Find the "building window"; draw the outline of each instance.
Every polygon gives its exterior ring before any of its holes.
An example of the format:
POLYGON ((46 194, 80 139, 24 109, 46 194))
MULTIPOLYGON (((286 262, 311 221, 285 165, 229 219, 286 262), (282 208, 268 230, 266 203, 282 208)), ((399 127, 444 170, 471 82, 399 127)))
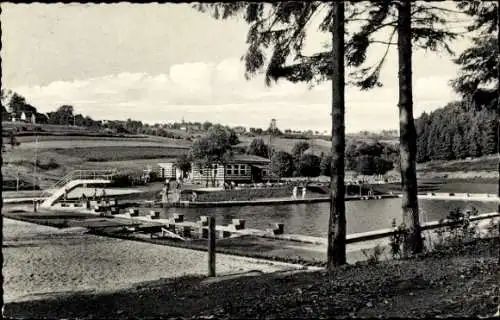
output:
POLYGON ((240 167, 239 174, 241 175, 245 175, 246 173, 246 166, 244 165, 240 165, 240 167))
POLYGON ((227 165, 226 174, 228 175, 232 175, 232 165, 227 165))

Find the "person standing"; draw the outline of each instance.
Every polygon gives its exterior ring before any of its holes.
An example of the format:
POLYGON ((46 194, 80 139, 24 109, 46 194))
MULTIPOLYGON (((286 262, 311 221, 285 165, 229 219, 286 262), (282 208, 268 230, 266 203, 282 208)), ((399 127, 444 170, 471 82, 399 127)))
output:
POLYGON ((163 203, 167 203, 168 201, 168 192, 166 186, 164 186, 161 193, 162 197, 162 201, 163 203))
POLYGON ((295 187, 294 185, 293 190, 292 198, 295 199, 297 198, 298 187, 296 185, 295 187))
POLYGON ((180 202, 181 196, 181 181, 182 180, 178 179, 176 185, 176 198, 175 202, 180 202))
POLYGON ((168 200, 170 189, 170 183, 167 179, 167 182, 166 182, 164 190, 165 190, 165 202, 166 202, 170 201, 168 200))
POLYGON ((306 189, 305 185, 302 189, 302 199, 305 199, 306 195, 306 189))

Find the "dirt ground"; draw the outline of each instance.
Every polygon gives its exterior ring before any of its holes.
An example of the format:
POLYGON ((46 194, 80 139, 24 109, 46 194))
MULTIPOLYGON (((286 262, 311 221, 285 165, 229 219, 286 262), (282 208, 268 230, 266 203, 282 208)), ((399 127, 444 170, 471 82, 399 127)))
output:
POLYGON ((108 294, 75 294, 38 301, 11 303, 5 306, 5 315, 10 317, 91 318, 168 317, 223 318, 290 318, 343 317, 444 317, 491 316, 497 311, 500 282, 500 267, 497 263, 499 244, 491 241, 484 241, 466 247, 402 261, 394 261, 381 264, 371 265, 365 263, 343 267, 330 274, 325 271, 290 273, 277 272, 265 275, 254 274, 248 277, 207 282, 203 277, 192 277, 166 281, 150 282, 136 288, 108 294))
MULTIPOLYGON (((76 227, 61 229, 8 219, 3 219, 3 290, 5 302, 41 299, 54 295, 83 291, 98 292, 106 292, 128 287, 138 283, 188 275, 206 275, 208 262, 206 253, 197 251, 125 240, 115 239, 87 234, 85 228, 76 227)), ((217 258, 217 269, 220 274, 251 271, 270 272, 301 267, 287 264, 219 254, 217 258)))

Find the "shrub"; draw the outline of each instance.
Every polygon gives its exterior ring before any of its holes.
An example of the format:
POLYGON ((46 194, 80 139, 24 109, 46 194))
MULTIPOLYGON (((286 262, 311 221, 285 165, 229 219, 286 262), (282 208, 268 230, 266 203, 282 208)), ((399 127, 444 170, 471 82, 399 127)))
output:
POLYGON ((109 185, 112 187, 129 187, 133 185, 133 178, 129 175, 123 174, 119 174, 114 176, 111 184, 109 185))
POLYGON ((59 168, 61 166, 52 158, 50 158, 48 163, 43 163, 38 160, 36 162, 36 166, 41 169, 44 170, 51 170, 59 168))
MULTIPOLYGON (((436 238, 433 242, 433 251, 445 253, 460 248, 470 243, 474 243, 479 234, 478 222, 471 222, 469 217, 477 216, 478 212, 475 208, 466 211, 458 208, 451 211, 445 219, 440 219, 439 222, 443 226, 435 230, 436 238)), ((390 239, 390 245, 393 258, 402 257, 406 254, 402 248, 404 245, 407 234, 406 227, 402 224, 396 228, 395 220, 393 220, 392 227, 396 229, 390 239)), ((490 236, 494 236, 497 225, 491 220, 487 229, 490 236)))
POLYGON ((292 175, 294 167, 293 163, 293 159, 292 155, 291 155, 286 152, 282 151, 278 151, 273 154, 271 161, 271 170, 274 175, 280 178, 283 177, 289 177, 292 175))
POLYGON ((316 177, 320 175, 321 171, 320 162, 321 164, 321 159, 317 156, 313 154, 303 154, 300 158, 297 169, 300 176, 307 177, 316 177))
POLYGON ((379 245, 377 244, 372 250, 367 249, 363 249, 361 250, 363 254, 367 259, 367 262, 370 264, 376 264, 380 262, 380 258, 382 255, 385 249, 379 245))
MULTIPOLYGON (((289 186, 252 189, 239 189, 204 192, 197 190, 197 201, 203 202, 220 201, 241 201, 252 200, 260 198, 272 198, 287 197, 291 196, 293 185, 287 185, 289 186)), ((182 200, 190 200, 192 190, 182 190, 181 196, 182 200)))
POLYGON ((396 221, 394 218, 392 222, 392 227, 394 228, 394 232, 392 236, 390 238, 390 246, 391 252, 393 259, 398 258, 403 258, 405 254, 405 252, 403 252, 403 247, 406 240, 407 234, 406 226, 403 223, 398 226, 396 226, 396 221))

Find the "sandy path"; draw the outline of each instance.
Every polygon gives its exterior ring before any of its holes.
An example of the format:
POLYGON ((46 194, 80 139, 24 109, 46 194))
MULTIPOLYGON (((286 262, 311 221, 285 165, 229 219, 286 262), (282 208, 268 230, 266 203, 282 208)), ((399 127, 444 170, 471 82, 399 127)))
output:
MULTIPOLYGON (((48 293, 91 290, 106 291, 129 287, 135 283, 175 277, 188 274, 207 274, 207 253, 197 251, 83 234, 85 230, 80 228, 60 229, 7 219, 4 219, 4 246, 2 250, 4 257, 3 272, 4 278, 4 302, 34 299, 48 293)), ((291 265, 220 254, 217 257, 217 271, 218 275, 255 270, 270 272, 293 268, 291 265)))

